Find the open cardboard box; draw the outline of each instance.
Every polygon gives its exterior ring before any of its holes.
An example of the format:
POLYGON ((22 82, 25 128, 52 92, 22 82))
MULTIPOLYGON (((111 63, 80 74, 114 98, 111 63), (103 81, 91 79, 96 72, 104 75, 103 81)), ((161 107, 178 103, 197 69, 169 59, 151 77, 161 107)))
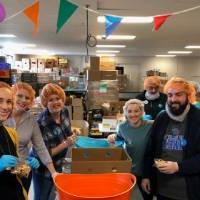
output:
POLYGON ((110 172, 118 173, 129 172, 131 171, 132 161, 125 149, 121 148, 73 148, 72 151, 71 173, 87 173, 85 174, 92 173, 112 173, 110 172))

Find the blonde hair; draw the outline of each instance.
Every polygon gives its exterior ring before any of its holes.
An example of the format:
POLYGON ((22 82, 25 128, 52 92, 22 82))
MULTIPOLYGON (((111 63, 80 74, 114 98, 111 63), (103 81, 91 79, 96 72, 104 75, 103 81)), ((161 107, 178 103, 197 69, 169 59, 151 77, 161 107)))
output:
POLYGON ((6 88, 10 90, 11 90, 11 86, 8 84, 4 82, 0 81, 0 88, 6 88))
POLYGON ((144 81, 144 88, 146 91, 149 85, 154 85, 160 87, 161 83, 160 78, 157 76, 148 76, 150 77, 146 77, 144 81))
POLYGON ((23 89, 27 91, 28 91, 31 102, 32 104, 35 98, 35 91, 30 84, 23 82, 17 82, 14 86, 13 84, 12 91, 13 89, 13 93, 15 96, 18 90, 23 89))
POLYGON ((175 85, 179 85, 182 86, 183 89, 186 94, 187 94, 189 103, 194 103, 196 100, 195 94, 196 94, 194 86, 188 81, 183 78, 179 77, 174 77, 172 78, 168 81, 164 87, 164 93, 167 94, 170 87, 171 88, 175 87, 175 85))
POLYGON ((129 105, 131 104, 135 104, 139 106, 140 110, 144 113, 144 105, 143 101, 136 99, 131 99, 127 101, 123 107, 123 112, 126 117, 127 117, 127 113, 128 115, 127 110, 129 105))
POLYGON ((46 108, 47 108, 48 97, 53 94, 55 94, 59 96, 65 104, 65 102, 66 98, 64 90, 59 86, 58 85, 53 83, 48 83, 50 84, 46 84, 43 88, 40 95, 41 101, 42 106, 46 108))
MULTIPOLYGON (((0 89, 5 88, 11 91, 12 95, 12 109, 14 106, 14 97, 12 89, 10 85, 4 82, 0 81, 0 89)), ((12 113, 11 112, 11 114, 12 114, 12 113)))

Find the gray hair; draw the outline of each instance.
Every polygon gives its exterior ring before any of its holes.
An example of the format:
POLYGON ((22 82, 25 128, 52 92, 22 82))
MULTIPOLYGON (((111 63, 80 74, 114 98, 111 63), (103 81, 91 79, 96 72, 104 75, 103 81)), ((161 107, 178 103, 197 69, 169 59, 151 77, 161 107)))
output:
POLYGON ((129 105, 132 104, 137 104, 142 112, 144 112, 144 105, 143 101, 136 99, 131 99, 127 101, 123 107, 123 111, 125 116, 127 116, 127 110, 129 105))

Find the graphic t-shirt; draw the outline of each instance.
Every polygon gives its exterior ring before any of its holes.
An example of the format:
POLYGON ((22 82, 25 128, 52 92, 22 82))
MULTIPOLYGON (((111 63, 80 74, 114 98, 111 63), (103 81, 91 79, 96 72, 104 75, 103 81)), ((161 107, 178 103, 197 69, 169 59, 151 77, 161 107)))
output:
MULTIPOLYGON (((184 135, 186 128, 186 120, 187 122, 186 118, 183 122, 179 122, 172 120, 171 119, 169 123, 165 134, 163 139, 162 148, 162 152, 161 157, 163 160, 179 162, 182 161, 183 157, 183 147, 187 145, 187 141, 185 140, 184 135)), ((186 187, 186 183, 184 178, 176 174, 166 174, 158 172, 158 193, 161 195, 171 198, 181 200, 187 200, 186 187)))

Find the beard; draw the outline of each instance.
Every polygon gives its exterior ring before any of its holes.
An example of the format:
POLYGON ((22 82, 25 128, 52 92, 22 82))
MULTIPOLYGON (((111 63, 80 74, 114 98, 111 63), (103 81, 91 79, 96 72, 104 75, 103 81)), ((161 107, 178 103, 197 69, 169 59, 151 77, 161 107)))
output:
POLYGON ((172 114, 177 116, 182 114, 183 113, 185 109, 188 104, 188 100, 183 104, 182 104, 179 102, 172 102, 168 103, 168 105, 169 109, 172 114), (177 106, 179 107, 175 106, 172 106, 175 104, 179 105, 177 106))

